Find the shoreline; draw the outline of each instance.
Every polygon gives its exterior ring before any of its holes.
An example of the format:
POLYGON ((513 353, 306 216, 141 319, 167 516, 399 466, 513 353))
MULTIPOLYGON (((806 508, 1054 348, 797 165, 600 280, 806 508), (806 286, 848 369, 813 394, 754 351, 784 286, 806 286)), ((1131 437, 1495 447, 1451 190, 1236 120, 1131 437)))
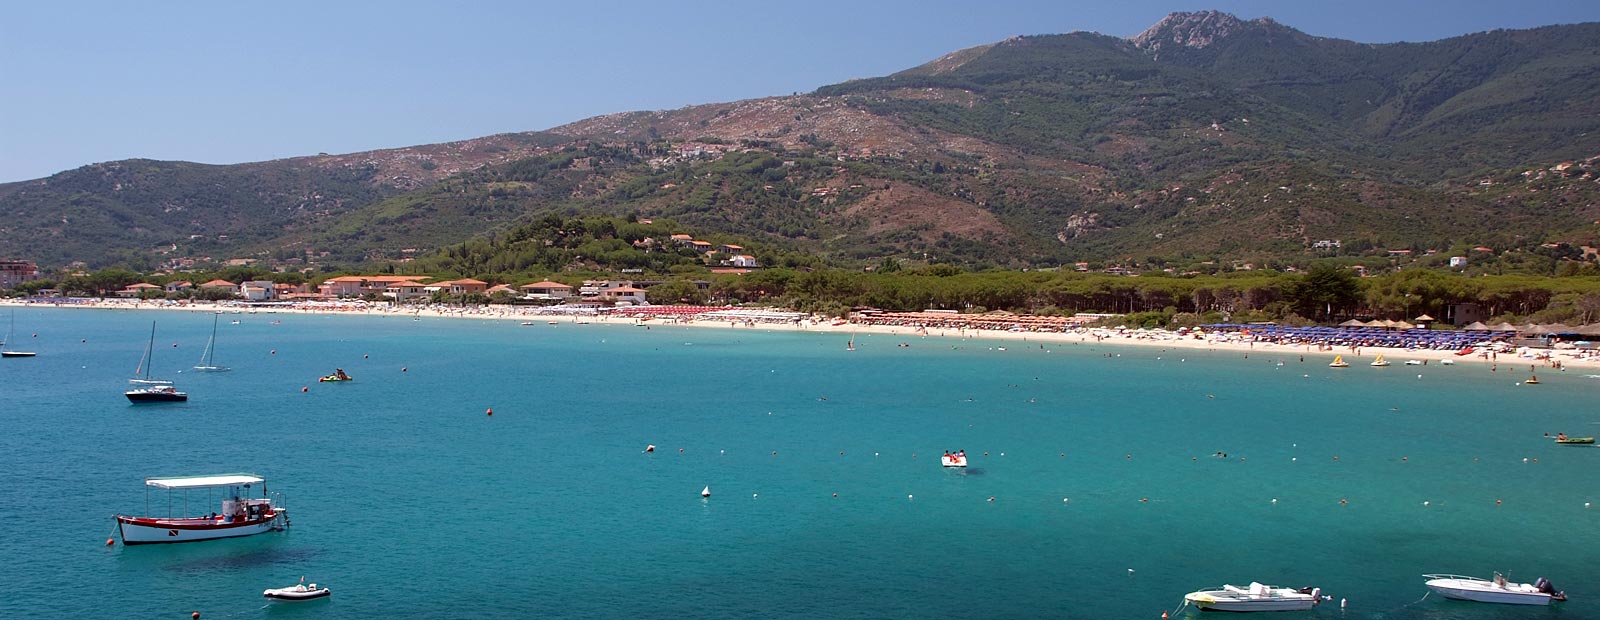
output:
POLYGON ((1380 354, 1394 366, 1404 366, 1408 360, 1426 361, 1430 366, 1446 360, 1461 364, 1497 365, 1504 362, 1512 372, 1520 364, 1557 372, 1552 362, 1559 361, 1563 368, 1600 369, 1600 357, 1579 358, 1575 350, 1538 350, 1549 357, 1521 357, 1512 352, 1480 357, 1480 353, 1461 356, 1454 351, 1379 347, 1323 347, 1301 344, 1283 344, 1234 339, 1220 340, 1209 334, 1204 338, 1177 335, 1171 332, 1082 328, 1066 332, 1026 332, 955 328, 923 329, 907 326, 868 325, 838 321, 763 322, 699 319, 634 319, 602 315, 538 314, 536 306, 520 311, 492 307, 446 308, 440 307, 394 308, 352 304, 321 307, 295 306, 260 308, 231 306, 211 301, 179 305, 160 302, 102 300, 59 304, 2 300, 0 305, 16 308, 32 308, 175 311, 231 314, 400 316, 532 322, 582 323, 728 329, 753 329, 847 335, 861 334, 899 336, 908 339, 937 338, 1054 344, 1086 344, 1135 347, 1149 347, 1230 353, 1312 357, 1325 362, 1344 355, 1351 366, 1369 365, 1380 354))

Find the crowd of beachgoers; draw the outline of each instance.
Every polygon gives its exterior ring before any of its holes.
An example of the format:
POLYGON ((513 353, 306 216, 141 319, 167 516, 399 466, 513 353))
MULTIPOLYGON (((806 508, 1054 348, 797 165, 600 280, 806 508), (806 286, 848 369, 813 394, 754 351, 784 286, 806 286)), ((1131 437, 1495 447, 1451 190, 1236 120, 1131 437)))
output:
POLYGON ((402 305, 358 300, 317 301, 259 305, 230 302, 195 302, 164 300, 53 298, 5 301, 41 306, 176 310, 243 313, 320 313, 521 320, 525 323, 598 323, 733 328, 779 328, 807 331, 894 335, 904 338, 939 337, 1005 339, 1087 344, 1153 345, 1174 348, 1282 352, 1287 354, 1364 356, 1386 353, 1389 357, 1498 363, 1516 360, 1553 367, 1600 366, 1600 352, 1590 342, 1563 341, 1560 337, 1518 338, 1515 332, 1468 331, 1448 329, 1399 329, 1220 324, 1173 330, 1087 326, 1105 317, 1055 317, 1002 314, 975 315, 939 312, 863 312, 844 319, 776 309, 680 305, 603 307, 590 304, 542 306, 411 304, 402 305))

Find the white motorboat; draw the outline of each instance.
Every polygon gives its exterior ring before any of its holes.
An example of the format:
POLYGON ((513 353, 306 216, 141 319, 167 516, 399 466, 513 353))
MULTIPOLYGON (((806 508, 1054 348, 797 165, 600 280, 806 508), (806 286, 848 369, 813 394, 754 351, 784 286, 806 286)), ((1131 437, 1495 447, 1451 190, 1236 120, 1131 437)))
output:
POLYGON ((311 600, 331 596, 331 590, 325 587, 320 588, 314 583, 307 585, 302 576, 301 583, 289 587, 264 590, 263 594, 265 598, 274 600, 297 601, 311 600))
POLYGON ((283 529, 289 521, 280 501, 268 498, 264 479, 253 474, 220 474, 205 476, 146 479, 146 504, 148 513, 150 488, 167 489, 168 517, 138 517, 119 515, 114 517, 125 545, 188 542, 253 535, 283 529), (195 516, 171 516, 175 500, 186 510, 191 492, 202 488, 209 497, 214 489, 221 489, 221 512, 195 516), (258 498, 247 497, 252 487, 260 488, 262 497, 258 498), (173 490, 184 491, 181 498, 173 498, 173 490))
POLYGON ((1441 574, 1423 575, 1430 580, 1425 583, 1429 589, 1451 599, 1505 604, 1548 605, 1553 601, 1567 600, 1563 592, 1555 590, 1548 580, 1541 577, 1532 584, 1509 582, 1497 571, 1492 580, 1459 575, 1441 574))
POLYGON ((1248 587, 1242 588, 1231 585, 1224 585, 1217 589, 1196 591, 1185 595, 1185 600, 1203 610, 1243 612, 1310 610, 1322 601, 1321 588, 1305 588, 1297 589, 1264 585, 1253 581, 1248 587))
POLYGON ((941 464, 945 467, 965 468, 968 464, 967 457, 963 454, 958 453, 956 454, 946 454, 941 457, 941 464))

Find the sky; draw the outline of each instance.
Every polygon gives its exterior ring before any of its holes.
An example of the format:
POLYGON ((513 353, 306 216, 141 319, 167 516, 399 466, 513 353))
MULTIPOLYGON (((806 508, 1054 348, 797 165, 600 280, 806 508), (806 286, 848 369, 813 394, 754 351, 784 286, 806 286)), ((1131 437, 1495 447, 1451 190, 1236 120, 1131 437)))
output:
POLYGON ((1099 0, 917 0, 498 2, 490 1, 208 2, 19 1, 0 13, 0 182, 33 179, 96 162, 139 157, 221 164, 462 140, 496 133, 541 130, 601 114, 792 94, 855 78, 885 75, 932 60, 949 52, 1018 35, 1090 31, 1125 37, 1135 35, 1171 12, 1219 9, 1247 19, 1266 16, 1310 34, 1366 42, 1425 41, 1487 30, 1600 20, 1600 0, 1501 1, 1497 0, 1099 0))

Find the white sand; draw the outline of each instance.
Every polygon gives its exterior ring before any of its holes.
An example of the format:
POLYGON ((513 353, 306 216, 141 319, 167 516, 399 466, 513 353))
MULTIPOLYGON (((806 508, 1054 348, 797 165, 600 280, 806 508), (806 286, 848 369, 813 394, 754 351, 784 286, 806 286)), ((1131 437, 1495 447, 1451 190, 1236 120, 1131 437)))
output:
MULTIPOLYGON (((1341 354, 1351 367, 1366 366, 1380 354, 1396 368, 1404 367, 1406 360, 1427 360, 1430 367, 1445 359, 1464 364, 1488 364, 1514 374, 1525 364, 1537 369, 1551 368, 1556 360, 1566 368, 1600 369, 1600 353, 1568 350, 1535 350, 1544 357, 1520 358, 1507 351, 1483 358, 1479 353, 1458 357, 1454 351, 1414 350, 1375 347, 1319 349, 1315 346, 1227 340, 1124 330, 1086 329, 1063 333, 1021 332, 927 328, 925 337, 916 327, 865 325, 832 321, 803 321, 799 323, 748 323, 706 319, 681 321, 659 318, 645 321, 646 325, 773 331, 797 331, 827 333, 895 336, 894 345, 935 337, 1043 344, 1074 345, 1087 344, 1238 353, 1242 356, 1256 355, 1274 358, 1305 357, 1325 361, 1341 354)), ((4 300, 0 305, 43 307, 202 312, 246 312, 259 315, 332 314, 381 315, 526 321, 538 323, 588 321, 597 324, 634 324, 635 318, 536 314, 538 307, 457 307, 437 306, 390 308, 386 306, 363 305, 250 308, 203 302, 178 304, 159 301, 111 300, 66 304, 24 304, 15 300, 4 300)), ((869 344, 857 338, 857 346, 881 346, 876 338, 869 344)))

